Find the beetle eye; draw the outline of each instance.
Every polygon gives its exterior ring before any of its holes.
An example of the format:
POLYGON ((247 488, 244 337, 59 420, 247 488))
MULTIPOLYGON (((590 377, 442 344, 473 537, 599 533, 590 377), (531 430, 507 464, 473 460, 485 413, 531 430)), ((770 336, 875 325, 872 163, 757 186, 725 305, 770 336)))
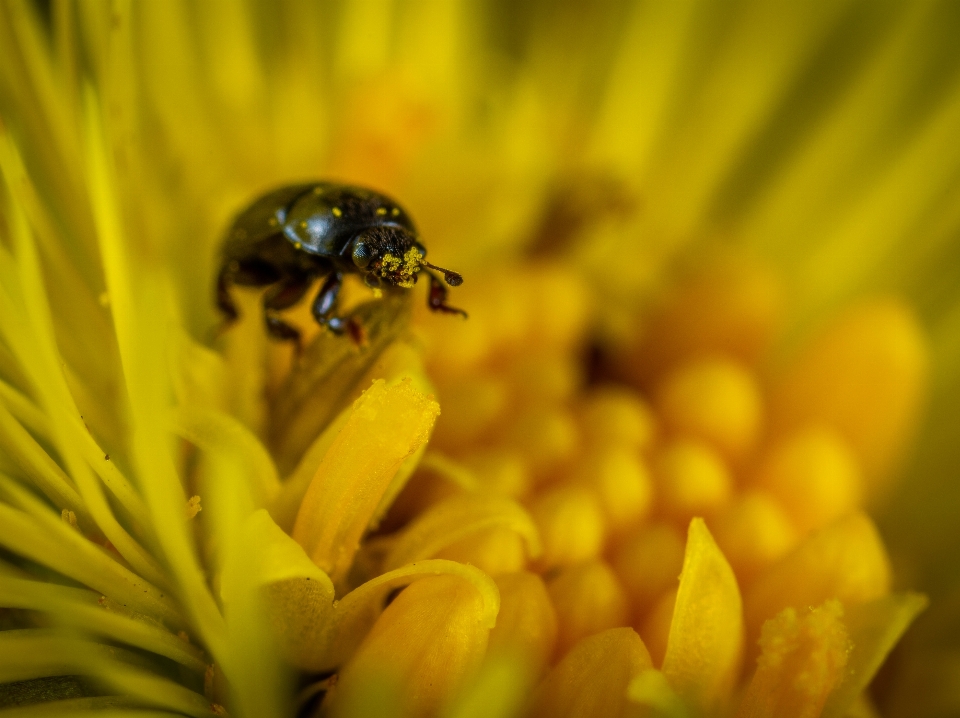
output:
POLYGON ((372 253, 367 245, 361 242, 355 244, 352 254, 352 258, 355 265, 360 268, 365 268, 370 264, 372 257, 372 253))

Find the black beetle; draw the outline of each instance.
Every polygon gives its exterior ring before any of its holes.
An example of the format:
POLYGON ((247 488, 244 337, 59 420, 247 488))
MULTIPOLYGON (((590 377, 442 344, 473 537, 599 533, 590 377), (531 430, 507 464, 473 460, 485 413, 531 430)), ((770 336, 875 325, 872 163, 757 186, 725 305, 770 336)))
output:
POLYGON ((461 285, 462 276, 424 261, 426 251, 408 214, 394 200, 370 189, 326 182, 281 187, 257 199, 237 216, 224 239, 216 291, 218 306, 230 323, 239 316, 229 292, 231 285, 270 286, 262 300, 267 331, 275 338, 299 342, 299 331, 281 320, 276 312, 293 306, 302 298, 317 277, 327 275, 311 307, 317 323, 341 334, 348 325, 337 313, 337 298, 345 273, 360 274, 369 287, 378 288, 384 285, 412 288, 422 270, 430 277, 428 304, 432 310, 467 315, 464 311, 446 305, 447 291, 433 270, 440 271, 449 286, 461 285))

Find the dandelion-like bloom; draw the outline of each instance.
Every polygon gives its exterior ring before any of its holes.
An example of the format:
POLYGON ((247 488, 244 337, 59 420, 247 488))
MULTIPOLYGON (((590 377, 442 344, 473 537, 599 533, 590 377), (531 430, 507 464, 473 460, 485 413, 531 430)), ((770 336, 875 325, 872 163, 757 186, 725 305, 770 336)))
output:
MULTIPOLYGON (((288 3, 9 3, 0 4, 0 699, 18 715, 449 716, 852 716, 942 714, 959 705, 951 682, 956 650, 943 627, 957 622, 947 601, 933 603, 932 621, 909 642, 876 696, 867 687, 928 599, 901 586, 949 589, 924 572, 944 523, 919 530, 924 484, 896 488, 933 373, 935 418, 946 416, 957 336, 954 287, 960 88, 953 80, 957 18, 952 4, 799 3, 775 8, 758 0, 721 8, 707 2, 530 5, 402 2, 288 3), (320 329, 302 306, 283 316, 303 331, 304 350, 267 339, 256 292, 236 290, 242 320, 220 332, 212 290, 224 228, 243 204, 274 187, 324 176, 391 191, 416 217, 432 260, 465 274, 455 299, 470 318, 428 314, 419 286, 374 297, 358 280, 344 288, 343 304, 362 331, 344 337, 320 329), (870 511, 892 504, 884 525, 898 552, 893 562, 870 511)), ((924 451, 954 441, 941 429, 923 438, 924 451)))

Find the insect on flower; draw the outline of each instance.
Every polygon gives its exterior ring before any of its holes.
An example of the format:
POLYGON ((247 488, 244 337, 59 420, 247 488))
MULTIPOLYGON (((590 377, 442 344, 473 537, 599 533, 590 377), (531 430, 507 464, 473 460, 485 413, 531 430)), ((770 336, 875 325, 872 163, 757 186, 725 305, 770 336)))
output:
POLYGON ((230 286, 269 286, 262 301, 267 332, 277 339, 299 342, 300 332, 279 318, 278 312, 299 302, 317 277, 326 276, 312 304, 312 314, 319 324, 340 335, 349 323, 337 313, 337 299, 345 274, 360 274, 368 287, 413 287, 421 270, 430 277, 428 304, 431 310, 466 315, 464 311, 447 305, 447 289, 433 269, 441 273, 448 286, 461 285, 462 275, 425 262, 426 250, 409 215, 392 199, 369 189, 326 182, 281 187, 257 199, 236 217, 223 242, 216 292, 217 304, 230 324, 239 314, 230 294, 230 286))

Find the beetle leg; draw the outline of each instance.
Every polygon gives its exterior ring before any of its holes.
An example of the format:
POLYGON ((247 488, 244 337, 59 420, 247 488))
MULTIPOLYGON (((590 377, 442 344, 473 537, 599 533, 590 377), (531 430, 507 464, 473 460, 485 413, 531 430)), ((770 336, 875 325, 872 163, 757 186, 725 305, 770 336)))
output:
POLYGON ((216 304, 226 318, 222 330, 238 318, 239 313, 230 293, 230 289, 235 285, 246 286, 262 286, 272 284, 278 281, 281 276, 279 269, 269 264, 259 261, 251 261, 243 262, 232 260, 222 266, 218 275, 216 289, 216 304))
POLYGON ((441 279, 433 272, 424 268, 423 271, 430 277, 430 285, 428 297, 428 306, 433 311, 438 311, 446 313, 462 315, 466 319, 468 315, 464 310, 447 305, 446 303, 448 292, 441 279))
POLYGON ((342 318, 333 316, 336 309, 337 298, 342 285, 342 274, 334 271, 329 274, 320 289, 312 305, 312 312, 315 319, 321 326, 326 326, 336 334, 342 334, 347 324, 342 318))
POLYGON ((268 333, 276 339, 296 342, 299 348, 300 336, 299 331, 285 322, 277 315, 278 311, 291 307, 301 299, 309 288, 312 281, 312 275, 297 273, 287 277, 268 289, 263 298, 264 319, 268 333))
POLYGON ((225 316, 224 326, 228 325, 238 318, 238 311, 229 291, 233 281, 232 271, 229 265, 222 267, 218 276, 216 290, 216 302, 218 307, 225 316))

